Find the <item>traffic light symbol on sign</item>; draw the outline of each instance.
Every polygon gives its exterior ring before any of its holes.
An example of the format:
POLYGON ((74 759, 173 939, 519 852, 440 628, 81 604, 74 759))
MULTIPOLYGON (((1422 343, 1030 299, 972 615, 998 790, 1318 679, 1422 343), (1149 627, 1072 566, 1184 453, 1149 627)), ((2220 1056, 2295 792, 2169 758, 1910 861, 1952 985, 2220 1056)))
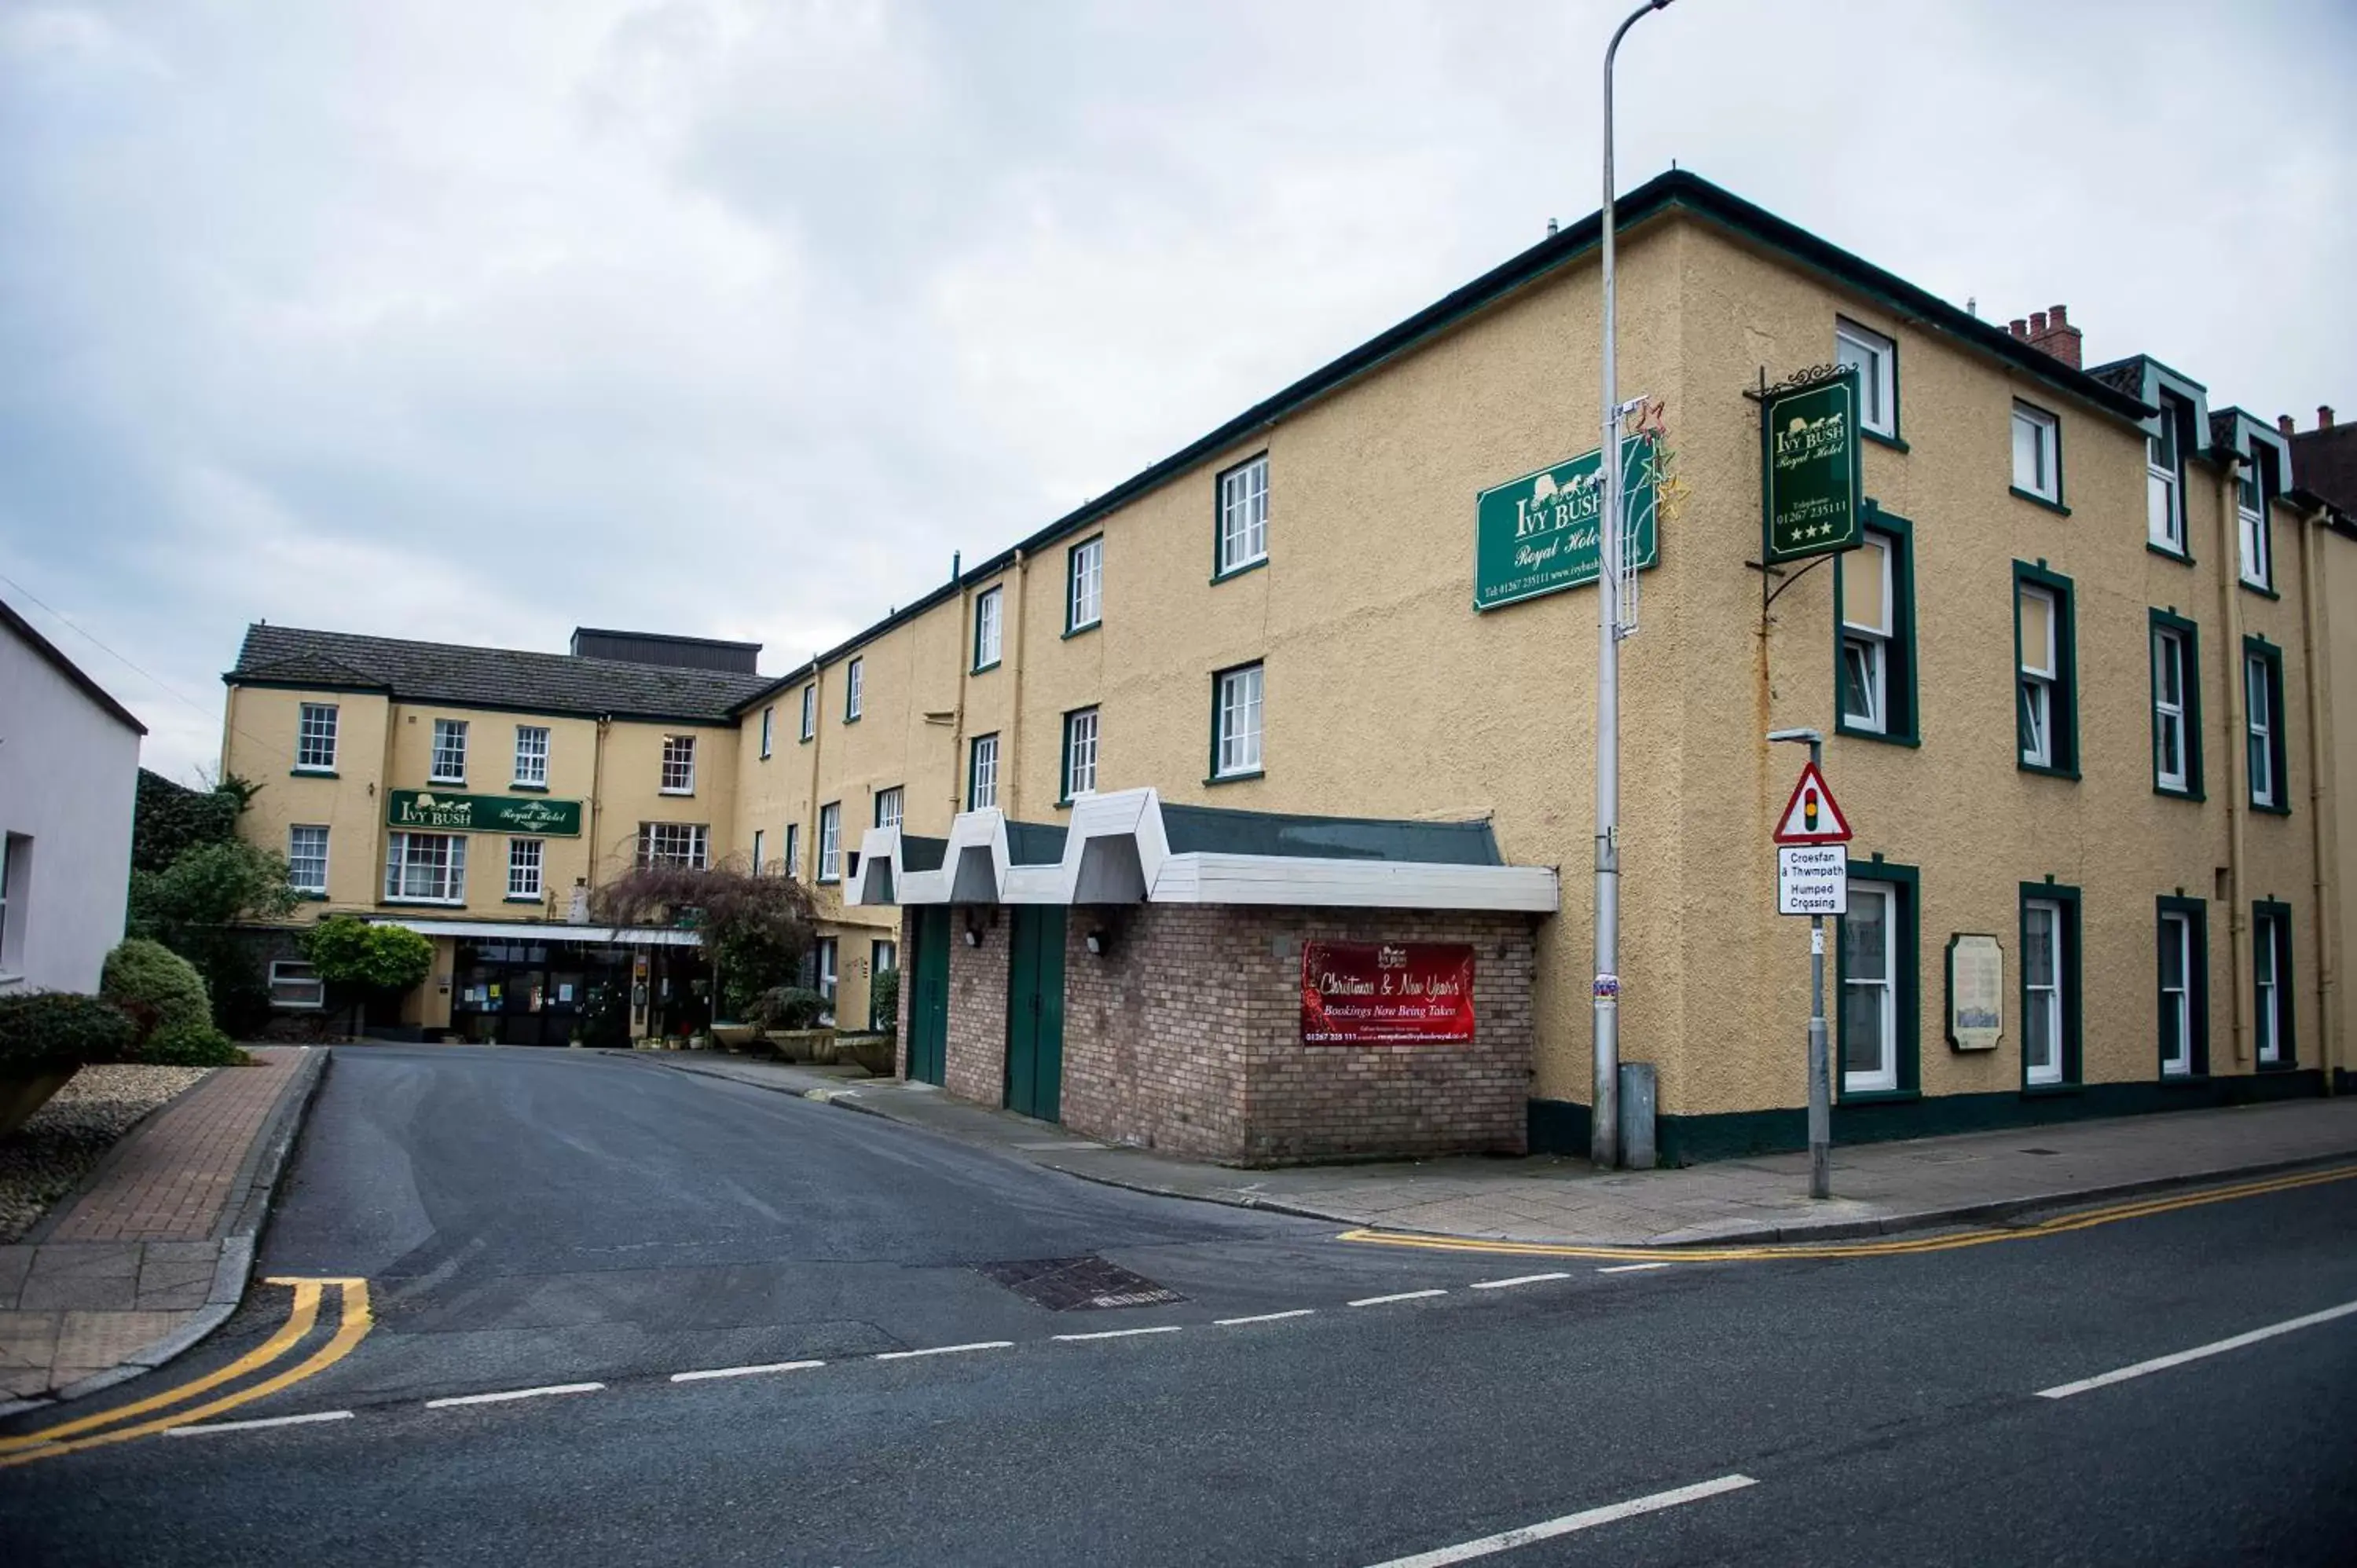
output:
POLYGON ((1773 837, 1776 843, 1846 843, 1854 834, 1834 795, 1813 763, 1806 765, 1779 821, 1773 837))

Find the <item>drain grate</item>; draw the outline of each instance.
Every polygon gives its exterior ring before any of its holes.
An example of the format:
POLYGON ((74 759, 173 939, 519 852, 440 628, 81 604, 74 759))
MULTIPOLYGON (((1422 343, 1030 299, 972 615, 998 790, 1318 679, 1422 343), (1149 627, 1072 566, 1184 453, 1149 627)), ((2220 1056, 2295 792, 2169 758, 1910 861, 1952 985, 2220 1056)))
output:
POLYGON ((1154 1305, 1184 1301, 1185 1296, 1097 1255, 1081 1257, 1006 1262, 977 1265, 977 1272, 1036 1305, 1053 1312, 1154 1305))

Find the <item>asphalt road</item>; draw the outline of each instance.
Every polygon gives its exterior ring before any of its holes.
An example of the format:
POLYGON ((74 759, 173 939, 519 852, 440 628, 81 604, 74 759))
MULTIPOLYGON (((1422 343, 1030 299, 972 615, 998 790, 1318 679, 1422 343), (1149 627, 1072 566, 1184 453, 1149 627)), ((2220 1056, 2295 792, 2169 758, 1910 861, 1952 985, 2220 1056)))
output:
MULTIPOLYGON (((260 1273, 366 1277, 379 1322, 350 1357, 233 1416, 352 1413, 319 1423, 132 1441, 0 1470, 0 1554, 36 1563, 540 1563, 1375 1564, 1711 1482, 1721 1490, 1471 1560, 1495 1563, 2347 1563, 2357 1522, 2357 1313, 2058 1400, 2038 1392, 2357 1301, 2357 1181, 2338 1182, 1989 1246, 1846 1260, 1620 1265, 1372 1248, 1335 1241, 1331 1226, 1144 1197, 1071 1180, 881 1121, 637 1062, 527 1051, 343 1051, 317 1103, 260 1273), (1169 1305, 1049 1312, 977 1273, 977 1264, 1096 1254, 1186 1296, 1169 1305), (590 1382, 583 1392, 435 1408, 429 1400, 590 1382), (823 1366, 679 1382, 676 1373, 807 1359, 823 1366)), ((266 1286, 231 1332, 147 1385, 162 1388, 251 1348, 285 1316, 285 1293, 266 1286)))

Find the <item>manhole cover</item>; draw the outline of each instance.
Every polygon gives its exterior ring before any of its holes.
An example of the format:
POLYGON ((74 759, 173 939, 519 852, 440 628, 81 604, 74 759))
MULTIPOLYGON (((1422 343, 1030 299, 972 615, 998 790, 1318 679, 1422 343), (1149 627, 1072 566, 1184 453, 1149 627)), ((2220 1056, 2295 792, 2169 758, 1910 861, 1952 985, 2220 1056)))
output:
POLYGON ((1103 1258, 1092 1255, 1073 1258, 1004 1262, 978 1265, 978 1272, 1036 1305, 1051 1311, 1116 1308, 1161 1305, 1186 1300, 1185 1296, 1103 1258))

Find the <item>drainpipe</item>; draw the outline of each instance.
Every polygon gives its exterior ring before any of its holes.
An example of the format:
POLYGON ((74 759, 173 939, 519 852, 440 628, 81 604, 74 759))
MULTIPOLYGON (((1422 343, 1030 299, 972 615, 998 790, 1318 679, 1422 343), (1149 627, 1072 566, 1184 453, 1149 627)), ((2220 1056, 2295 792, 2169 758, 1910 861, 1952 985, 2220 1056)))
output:
POLYGON ((1018 817, 1021 745, 1023 672, 1023 629, 1026 619, 1025 604, 1028 558, 1019 548, 1014 553, 1012 581, 1015 597, 1007 628, 1011 708, 1000 767, 1003 782, 1002 809, 1008 821, 1018 817))
POLYGON ((2220 563, 2222 641, 2226 679, 2227 759, 2227 927, 2231 1010, 2229 1030, 2233 1060, 2239 1069, 2250 1058, 2246 1027, 2250 980, 2245 945, 2247 918, 2244 905, 2244 875, 2248 781, 2246 711, 2239 592, 2240 552, 2237 526, 2237 480, 2244 458, 2229 450, 2223 453, 2219 487, 2219 532, 2217 558, 2220 563))
POLYGON ((815 658, 812 660, 810 683, 813 723, 807 779, 803 840, 810 853, 811 876, 804 886, 816 895, 820 849, 818 832, 820 755, 823 746, 826 693, 823 679, 823 667, 815 658))
POLYGON ((2321 578, 2326 553, 2321 544, 2328 514, 2320 506, 2305 518, 2300 538, 2302 653, 2307 690, 2307 735, 2309 757, 2312 913, 2319 1039, 2318 1057, 2326 1095, 2336 1093, 2334 1073, 2339 1019, 2337 954, 2341 915, 2337 875, 2338 833, 2332 750, 2326 744, 2330 669, 2322 651, 2330 646, 2330 628, 2323 624, 2329 600, 2321 578))
POLYGON ((966 765, 966 699, 971 672, 974 632, 973 596, 965 591, 962 579, 960 557, 953 554, 952 579, 960 587, 960 634, 953 650, 957 671, 952 722, 952 753, 949 776, 949 819, 953 822, 960 811, 963 799, 963 771, 966 765))

